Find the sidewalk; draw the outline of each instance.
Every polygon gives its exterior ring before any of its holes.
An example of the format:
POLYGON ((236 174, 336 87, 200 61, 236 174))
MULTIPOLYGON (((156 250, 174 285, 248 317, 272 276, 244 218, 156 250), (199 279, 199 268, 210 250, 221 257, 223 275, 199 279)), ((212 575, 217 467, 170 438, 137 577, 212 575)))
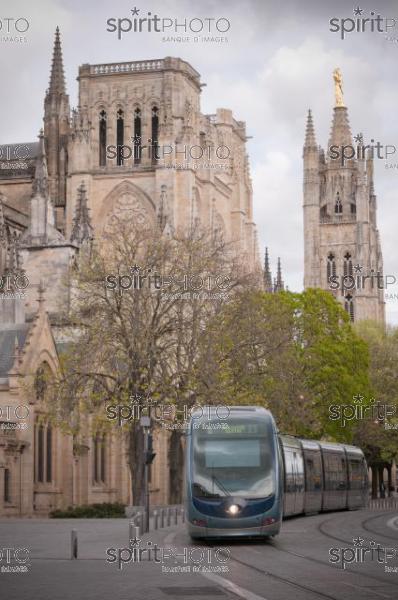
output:
MULTIPOLYGON (((139 562, 129 561, 129 519, 90 519, 84 520, 64 519, 35 521, 17 520, 0 522, 0 548, 29 548, 31 558, 27 573, 0 573, 0 588, 3 596, 9 600, 108 600, 113 597, 119 600, 164 600, 175 596, 175 590, 197 590, 197 595, 205 596, 207 600, 219 600, 220 593, 206 578, 199 574, 182 570, 164 569, 162 563, 147 560, 147 552, 139 562), (78 531, 79 549, 77 560, 70 560, 70 533, 73 528, 78 531), (107 548, 122 550, 125 562, 119 570, 117 561, 107 562, 107 548)), ((139 548, 166 548, 174 532, 184 532, 182 523, 139 536, 139 548)), ((172 556, 165 561, 172 567, 179 562, 172 556)), ((233 597, 226 593, 226 600, 233 597)), ((186 545, 190 543, 187 537, 186 545)))

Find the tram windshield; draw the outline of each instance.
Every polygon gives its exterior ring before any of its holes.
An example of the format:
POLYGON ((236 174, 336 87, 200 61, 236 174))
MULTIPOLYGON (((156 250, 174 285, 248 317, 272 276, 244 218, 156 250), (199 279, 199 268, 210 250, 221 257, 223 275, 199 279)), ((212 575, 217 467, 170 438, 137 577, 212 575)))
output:
POLYGON ((265 422, 261 421, 242 419, 234 419, 225 421, 222 428, 218 426, 216 421, 202 421, 194 426, 193 433, 193 471, 192 492, 194 497, 201 498, 221 498, 229 496, 237 496, 249 499, 266 498, 275 492, 275 478, 273 442, 271 438, 271 431, 265 422))

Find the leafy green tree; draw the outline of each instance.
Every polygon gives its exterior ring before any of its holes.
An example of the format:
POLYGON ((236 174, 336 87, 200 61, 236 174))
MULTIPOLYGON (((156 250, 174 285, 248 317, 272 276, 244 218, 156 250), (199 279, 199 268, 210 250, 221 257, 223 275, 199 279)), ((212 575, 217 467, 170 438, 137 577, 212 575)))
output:
POLYGON ((383 470, 387 469, 389 481, 389 487, 391 487, 391 471, 392 463, 398 460, 398 328, 389 327, 385 328, 374 322, 364 321, 356 325, 357 332, 368 344, 370 356, 370 365, 369 374, 374 407, 371 416, 359 422, 355 432, 355 441, 365 452, 368 462, 372 469, 372 495, 376 498, 378 485, 383 479, 383 470))
POLYGON ((220 404, 259 404, 268 407, 273 413, 281 430, 288 433, 315 438, 327 436, 337 440, 352 440, 352 426, 342 428, 339 422, 331 419, 329 407, 347 404, 353 396, 359 393, 365 396, 369 389, 368 374, 368 354, 366 344, 353 330, 342 307, 329 293, 316 289, 310 289, 300 294, 285 292, 270 294, 257 291, 240 293, 208 327, 202 341, 200 367, 198 375, 198 397, 215 397, 220 404))

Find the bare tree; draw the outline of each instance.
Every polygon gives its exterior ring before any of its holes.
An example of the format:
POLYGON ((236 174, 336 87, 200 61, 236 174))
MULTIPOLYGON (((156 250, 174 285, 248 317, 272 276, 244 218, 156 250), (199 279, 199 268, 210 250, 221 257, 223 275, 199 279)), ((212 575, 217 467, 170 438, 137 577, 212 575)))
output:
MULTIPOLYGON (((207 324, 237 289, 253 281, 253 274, 244 273, 243 260, 236 255, 233 244, 228 245, 218 236, 196 227, 186 234, 161 235, 157 228, 135 228, 120 219, 107 231, 101 246, 96 245, 90 255, 84 253, 71 275, 69 283, 72 299, 70 315, 71 334, 59 378, 53 385, 53 402, 64 415, 75 414, 71 429, 78 436, 90 412, 96 428, 109 428, 104 405, 129 403, 132 397, 141 409, 149 398, 156 402, 172 402, 179 408, 192 406, 196 400, 196 372, 199 340, 207 324)), ((143 435, 138 419, 133 419, 126 425, 125 432, 128 442, 133 498, 134 503, 143 503, 143 435)), ((173 430, 170 437, 170 501, 179 502, 182 488, 182 464, 181 431, 173 430)))

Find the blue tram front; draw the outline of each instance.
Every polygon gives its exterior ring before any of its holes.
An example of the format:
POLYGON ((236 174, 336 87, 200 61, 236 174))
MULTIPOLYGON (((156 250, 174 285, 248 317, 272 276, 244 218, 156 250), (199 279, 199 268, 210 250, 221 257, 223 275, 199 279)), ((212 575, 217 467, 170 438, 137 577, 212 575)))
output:
POLYGON ((186 473, 186 506, 188 531, 192 538, 255 536, 274 536, 280 531, 283 501, 283 480, 281 450, 276 425, 270 412, 261 407, 235 407, 225 408, 205 407, 199 412, 195 413, 192 417, 187 434, 186 473))

